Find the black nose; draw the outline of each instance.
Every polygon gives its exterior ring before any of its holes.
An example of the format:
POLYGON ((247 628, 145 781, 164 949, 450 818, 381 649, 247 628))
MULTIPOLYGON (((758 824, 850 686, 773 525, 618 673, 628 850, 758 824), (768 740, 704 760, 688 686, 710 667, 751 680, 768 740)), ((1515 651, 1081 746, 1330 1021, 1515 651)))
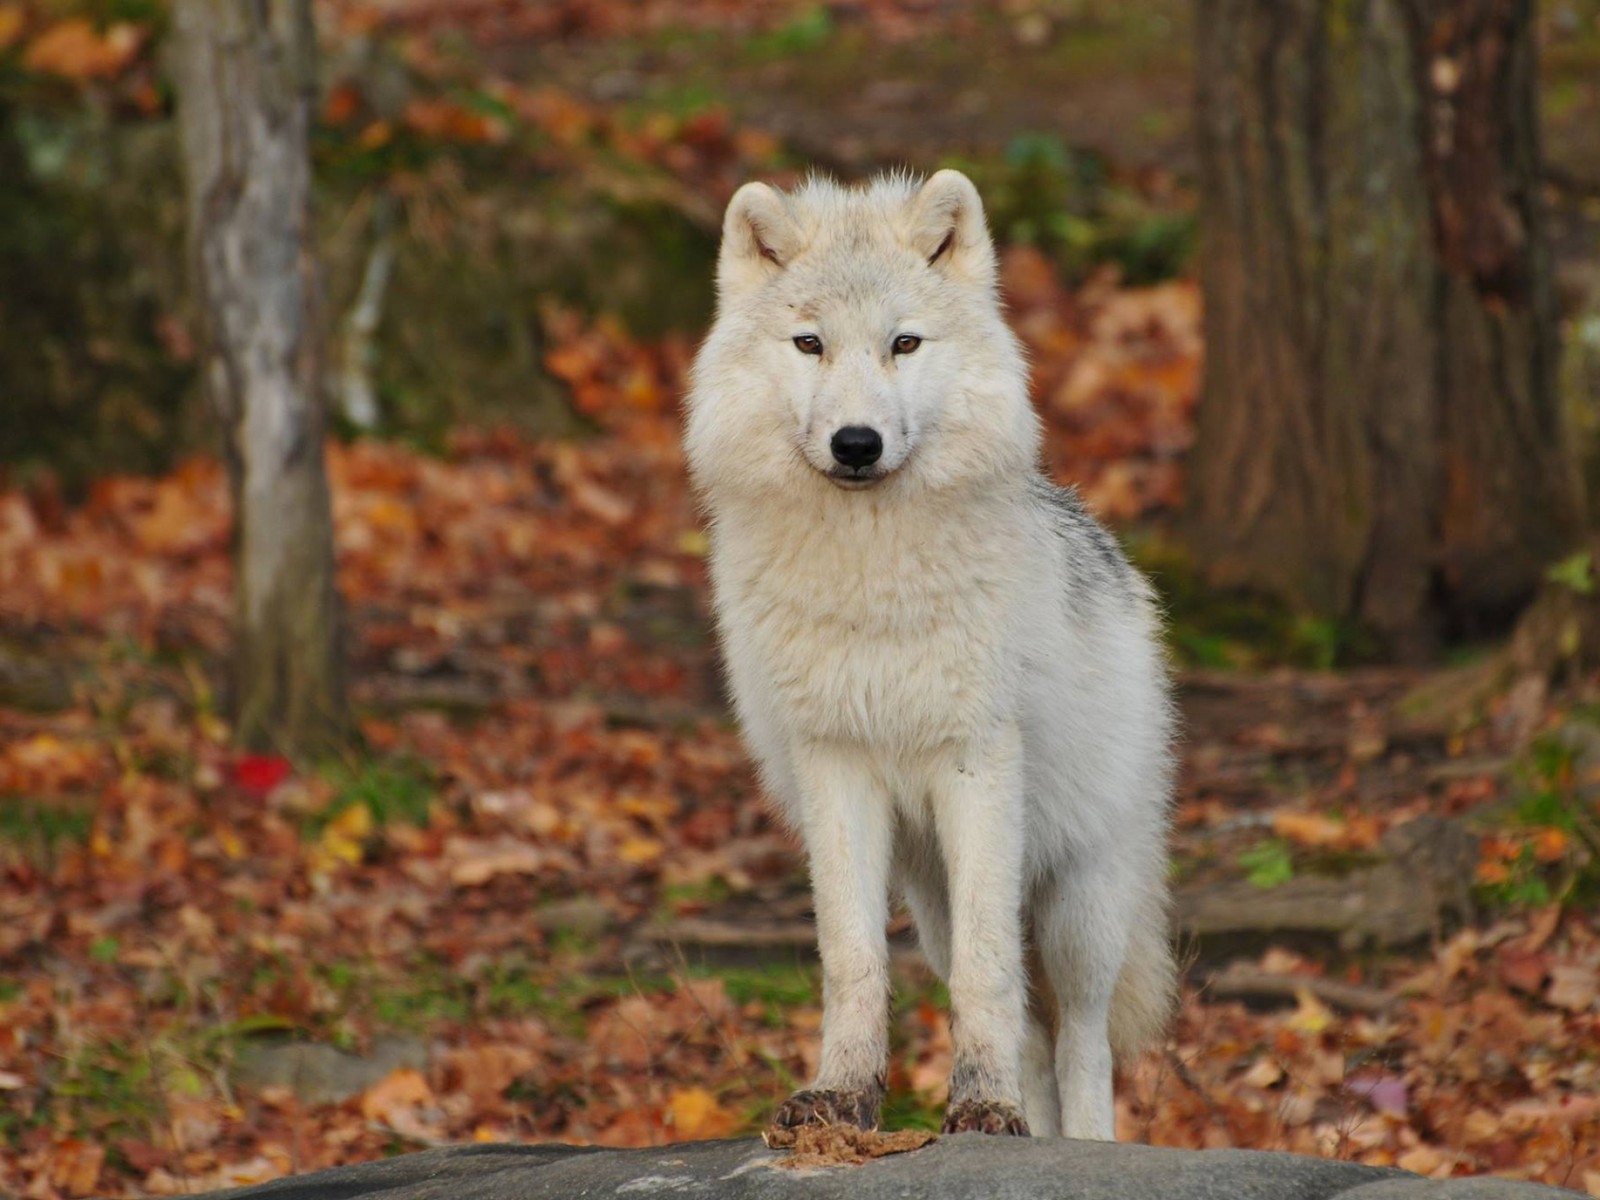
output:
POLYGON ((832 436, 831 451, 837 462, 846 467, 857 468, 869 466, 878 461, 882 454, 883 446, 882 439, 878 432, 871 428, 863 426, 848 426, 840 429, 832 436))

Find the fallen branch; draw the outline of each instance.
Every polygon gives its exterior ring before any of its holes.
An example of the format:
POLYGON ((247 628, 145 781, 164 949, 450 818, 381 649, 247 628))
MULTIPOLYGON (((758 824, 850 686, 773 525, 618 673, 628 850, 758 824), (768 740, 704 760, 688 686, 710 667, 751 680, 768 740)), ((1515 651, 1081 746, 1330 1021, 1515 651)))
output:
POLYGON ((1337 1009, 1373 1015, 1385 1013, 1399 999, 1393 992, 1369 986, 1313 977, 1270 972, 1236 963, 1209 978, 1208 989, 1211 995, 1221 998, 1250 999, 1292 999, 1302 992, 1309 992, 1319 1000, 1337 1009))

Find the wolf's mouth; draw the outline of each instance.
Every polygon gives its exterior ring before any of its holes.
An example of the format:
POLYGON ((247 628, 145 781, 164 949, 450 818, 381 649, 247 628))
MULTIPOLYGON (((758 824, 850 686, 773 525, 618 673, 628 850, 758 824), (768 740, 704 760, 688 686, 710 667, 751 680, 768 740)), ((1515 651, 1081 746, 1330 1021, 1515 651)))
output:
POLYGON ((890 472, 877 467, 859 468, 836 467, 824 472, 825 477, 832 483, 846 490, 865 490, 883 481, 890 472))

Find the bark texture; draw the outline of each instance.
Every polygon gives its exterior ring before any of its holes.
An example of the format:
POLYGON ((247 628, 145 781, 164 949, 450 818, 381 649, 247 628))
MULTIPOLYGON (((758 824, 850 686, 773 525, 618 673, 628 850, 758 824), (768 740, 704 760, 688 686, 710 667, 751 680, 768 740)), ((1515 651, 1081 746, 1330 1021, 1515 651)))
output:
POLYGON ((1580 514, 1578 476, 1564 437, 1556 389, 1556 324, 1540 197, 1533 14, 1531 0, 1199 0, 1197 60, 1208 357, 1187 516, 1190 539, 1221 583, 1268 591, 1306 608, 1369 625, 1403 655, 1424 653, 1441 632, 1466 633, 1502 626, 1534 592, 1545 566, 1576 536, 1580 514))
POLYGON ((336 744, 348 730, 323 437, 325 424, 316 313, 318 290, 311 235, 308 135, 313 110, 315 50, 309 0, 177 0, 174 11, 180 119, 187 167, 191 238, 197 286, 208 325, 205 380, 223 428, 235 506, 236 624, 236 737, 247 745, 303 755, 336 744))

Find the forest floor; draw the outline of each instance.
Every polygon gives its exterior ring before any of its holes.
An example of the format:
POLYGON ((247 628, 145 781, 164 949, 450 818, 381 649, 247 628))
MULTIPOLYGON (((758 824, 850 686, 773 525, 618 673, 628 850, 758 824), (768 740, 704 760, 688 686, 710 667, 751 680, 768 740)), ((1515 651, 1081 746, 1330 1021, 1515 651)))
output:
MULTIPOLYGON (((592 403, 603 432, 575 442, 462 430, 437 457, 373 440, 330 444, 337 542, 365 749, 310 769, 229 750, 220 673, 229 615, 227 490, 216 462, 197 458, 162 478, 106 477, 79 506, 37 490, 0 494, 0 930, 0 1187, 27 1196, 184 1192, 461 1139, 554 1139, 629 1146, 755 1130, 816 1061, 819 1009, 802 860, 766 810, 721 699, 707 628, 703 537, 685 486, 674 403, 688 348, 573 324, 550 361, 592 403)), ((1594 775, 1581 707, 1525 687, 1461 722, 1440 725, 1406 707, 1419 678, 1402 670, 1190 667, 1178 672, 1186 726, 1175 835, 1179 910, 1192 970, 1171 1042, 1126 1071, 1117 1110, 1121 1134, 1169 1145, 1283 1148, 1445 1174, 1492 1171, 1600 1190, 1600 935, 1588 910, 1594 775)), ((1192 285, 1067 291, 1030 250, 1008 251, 1005 274, 1017 321, 1035 352, 1053 453, 1103 512, 1148 521, 1173 503, 1194 394, 1198 331, 1192 285)), ((951 1050, 943 995, 915 957, 901 921, 891 1128, 936 1122, 951 1050)), ((1235 637, 1178 599, 1175 652, 1226 662, 1235 637)))
MULTIPOLYGON (((560 1140, 629 1147, 755 1131, 816 1064, 820 997, 803 861, 767 811, 726 709, 706 612, 704 534, 685 484, 677 412, 691 335, 631 333, 615 316, 542 309, 539 366, 590 434, 567 440, 466 422, 427 446, 359 437, 329 442, 337 547, 362 745, 339 760, 304 765, 230 749, 225 666, 231 605, 227 488, 217 461, 199 456, 157 476, 103 475, 75 500, 41 479, 0 487, 0 1196, 181 1194, 451 1141, 560 1140)), ((1030 352, 1051 469, 1119 530, 1166 598, 1184 736, 1172 845, 1187 985, 1170 1041, 1122 1072, 1118 1135, 1174 1146, 1290 1149, 1443 1175, 1494 1172, 1600 1192, 1599 692, 1594 680, 1522 680, 1470 708, 1450 702, 1473 657, 1438 673, 1365 665, 1349 630, 1203 590, 1164 530, 1181 497, 1203 353, 1197 288, 1186 278, 1130 287, 1111 269, 1012 243, 1003 252, 1006 301, 1030 352)), ((952 145, 993 156, 1031 132, 1036 114, 1000 94, 887 86, 928 59, 930 24, 980 57, 1002 43, 1039 49, 1024 99, 1064 70, 1086 84, 1049 91, 1050 123, 1103 148, 1143 205, 1182 208, 1183 53, 1171 50, 1186 4, 1018 6, 1004 22, 971 22, 961 6, 890 0, 828 7, 679 0, 648 3, 340 0, 322 8, 362 92, 329 91, 323 154, 442 144, 472 150, 527 131, 530 159, 547 175, 621 161, 626 179, 676 180, 675 203, 712 210, 743 172, 832 154, 841 170, 952 145), (434 91, 381 116, 379 71, 352 47, 379 30, 434 91), (708 31, 742 19, 740 51, 699 80, 688 69, 732 51, 708 31), (841 88, 881 40, 883 87, 841 88), (468 95, 459 82, 499 54, 501 79, 468 95), (1133 62, 1152 86, 1115 92, 1133 62), (830 135, 818 95, 850 137, 830 135)), ((946 999, 898 917, 890 1128, 936 1127, 951 1057, 946 999)), ((144 42, 60 34, 51 60, 40 21, 9 27, 0 2, 0 45, 136 108, 150 70, 144 42)), ((1556 126, 1600 95, 1574 72, 1556 126)), ((412 193, 408 220, 424 227, 451 199, 412 193)))

